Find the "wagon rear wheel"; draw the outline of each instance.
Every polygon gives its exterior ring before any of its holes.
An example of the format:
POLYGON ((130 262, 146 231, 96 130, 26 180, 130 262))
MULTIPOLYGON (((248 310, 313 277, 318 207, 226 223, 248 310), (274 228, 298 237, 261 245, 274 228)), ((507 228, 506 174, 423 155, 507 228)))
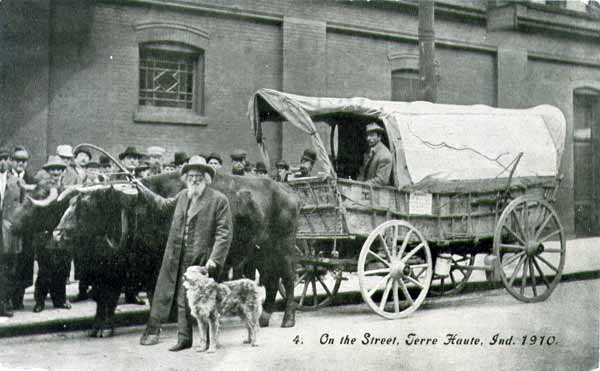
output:
POLYGON ((468 268, 473 266, 475 262, 475 254, 465 254, 463 255, 453 254, 449 256, 450 260, 450 270, 447 276, 441 276, 434 273, 433 274, 431 287, 429 291, 429 296, 440 296, 455 295, 461 292, 464 288, 471 275, 472 271, 468 268))
POLYGON ((501 216, 496 227, 493 244, 493 253, 498 261, 497 272, 505 287, 512 296, 524 302, 536 302, 546 300, 560 281, 565 262, 566 244, 564 231, 556 212, 550 204, 544 200, 529 196, 523 196, 514 200, 506 207, 501 216))
POLYGON ((373 230, 363 245, 360 254, 358 264, 358 271, 359 283, 362 297, 372 310, 381 316, 390 319, 398 319, 408 316, 419 307, 427 295, 432 277, 432 259, 428 244, 419 231, 406 221, 392 220, 383 223, 373 230))

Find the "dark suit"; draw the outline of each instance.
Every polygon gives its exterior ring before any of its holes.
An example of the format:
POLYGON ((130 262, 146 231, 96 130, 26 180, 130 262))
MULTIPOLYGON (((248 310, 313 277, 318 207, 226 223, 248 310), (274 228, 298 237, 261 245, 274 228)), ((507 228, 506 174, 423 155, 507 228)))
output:
POLYGON ((390 180, 392 169, 392 156, 390 152, 383 143, 379 142, 365 154, 364 162, 361 167, 358 180, 367 182, 376 185, 390 185, 390 180))
POLYGON ((9 308, 10 299, 14 290, 15 268, 15 263, 17 256, 21 253, 22 249, 21 239, 16 238, 9 232, 10 226, 10 217, 19 203, 20 189, 17 183, 17 179, 9 170, 5 173, 0 173, 0 177, 6 175, 6 182, 4 187, 0 186, 0 204, 2 216, 0 247, 0 313, 9 308))
MULTIPOLYGON (((167 200, 155 194, 143 193, 161 209, 167 209, 174 208, 174 215, 152 303, 147 332, 151 333, 157 331, 160 323, 168 318, 175 297, 178 314, 178 341, 192 342, 192 320, 182 284, 182 276, 189 265, 205 265, 209 258, 215 262, 219 268, 223 268, 233 236, 232 218, 228 200, 221 192, 207 187, 194 203, 190 202, 186 188, 173 198, 167 200)), ((216 271, 213 276, 217 275, 216 271)))
MULTIPOLYGON (((33 285, 33 272, 35 256, 34 251, 33 239, 31 235, 29 234, 22 237, 22 252, 17 255, 15 264, 14 289, 11 299, 14 310, 22 308, 23 301, 25 290, 28 287, 33 285)), ((14 168, 12 172, 14 176, 27 184, 31 184, 35 183, 34 178, 26 170, 18 174, 14 168)), ((25 199, 26 193, 25 189, 20 189, 19 203, 23 203, 25 199)))

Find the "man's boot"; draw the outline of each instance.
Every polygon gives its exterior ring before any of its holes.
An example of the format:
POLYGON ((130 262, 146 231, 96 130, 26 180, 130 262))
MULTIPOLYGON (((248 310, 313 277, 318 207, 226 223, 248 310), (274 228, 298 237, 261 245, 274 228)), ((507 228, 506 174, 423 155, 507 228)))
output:
POLYGON ((160 322, 154 319, 150 318, 147 324, 147 326, 143 334, 140 339, 140 345, 154 345, 158 344, 159 340, 160 328, 160 322))
POLYGON ((9 309, 7 304, 5 301, 0 303, 0 317, 11 317, 13 316, 13 312, 9 309))

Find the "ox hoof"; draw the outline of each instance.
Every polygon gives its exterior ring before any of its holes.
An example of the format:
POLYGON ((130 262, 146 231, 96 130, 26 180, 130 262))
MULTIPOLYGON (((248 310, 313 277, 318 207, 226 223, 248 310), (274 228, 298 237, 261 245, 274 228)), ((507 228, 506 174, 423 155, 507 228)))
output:
POLYGON ((294 327, 295 325, 295 313, 291 312, 293 313, 289 314, 286 312, 284 315, 281 326, 283 328, 287 328, 294 327))
POLYGON ((111 337, 114 335, 114 329, 112 328, 107 328, 109 329, 104 329, 100 332, 98 337, 106 338, 111 337))
POLYGON ((262 327, 268 327, 269 325, 269 324, 271 313, 269 313, 265 311, 263 311, 260 316, 259 319, 259 326, 262 327))
POLYGON ((141 337, 140 341, 140 345, 148 346, 153 345, 155 345, 159 343, 159 335, 155 334, 145 334, 141 337))

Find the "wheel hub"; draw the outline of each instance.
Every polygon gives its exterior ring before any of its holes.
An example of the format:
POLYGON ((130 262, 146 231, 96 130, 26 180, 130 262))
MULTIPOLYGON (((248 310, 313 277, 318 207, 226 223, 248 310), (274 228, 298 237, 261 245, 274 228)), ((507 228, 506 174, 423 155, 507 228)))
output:
POLYGON ((398 261, 398 262, 393 263, 390 270, 390 274, 393 278, 397 278, 398 279, 410 274, 410 267, 402 262, 398 261))
POLYGON ((544 251, 544 245, 536 242, 528 242, 527 245, 526 250, 526 254, 529 256, 534 256, 540 254, 544 251))

